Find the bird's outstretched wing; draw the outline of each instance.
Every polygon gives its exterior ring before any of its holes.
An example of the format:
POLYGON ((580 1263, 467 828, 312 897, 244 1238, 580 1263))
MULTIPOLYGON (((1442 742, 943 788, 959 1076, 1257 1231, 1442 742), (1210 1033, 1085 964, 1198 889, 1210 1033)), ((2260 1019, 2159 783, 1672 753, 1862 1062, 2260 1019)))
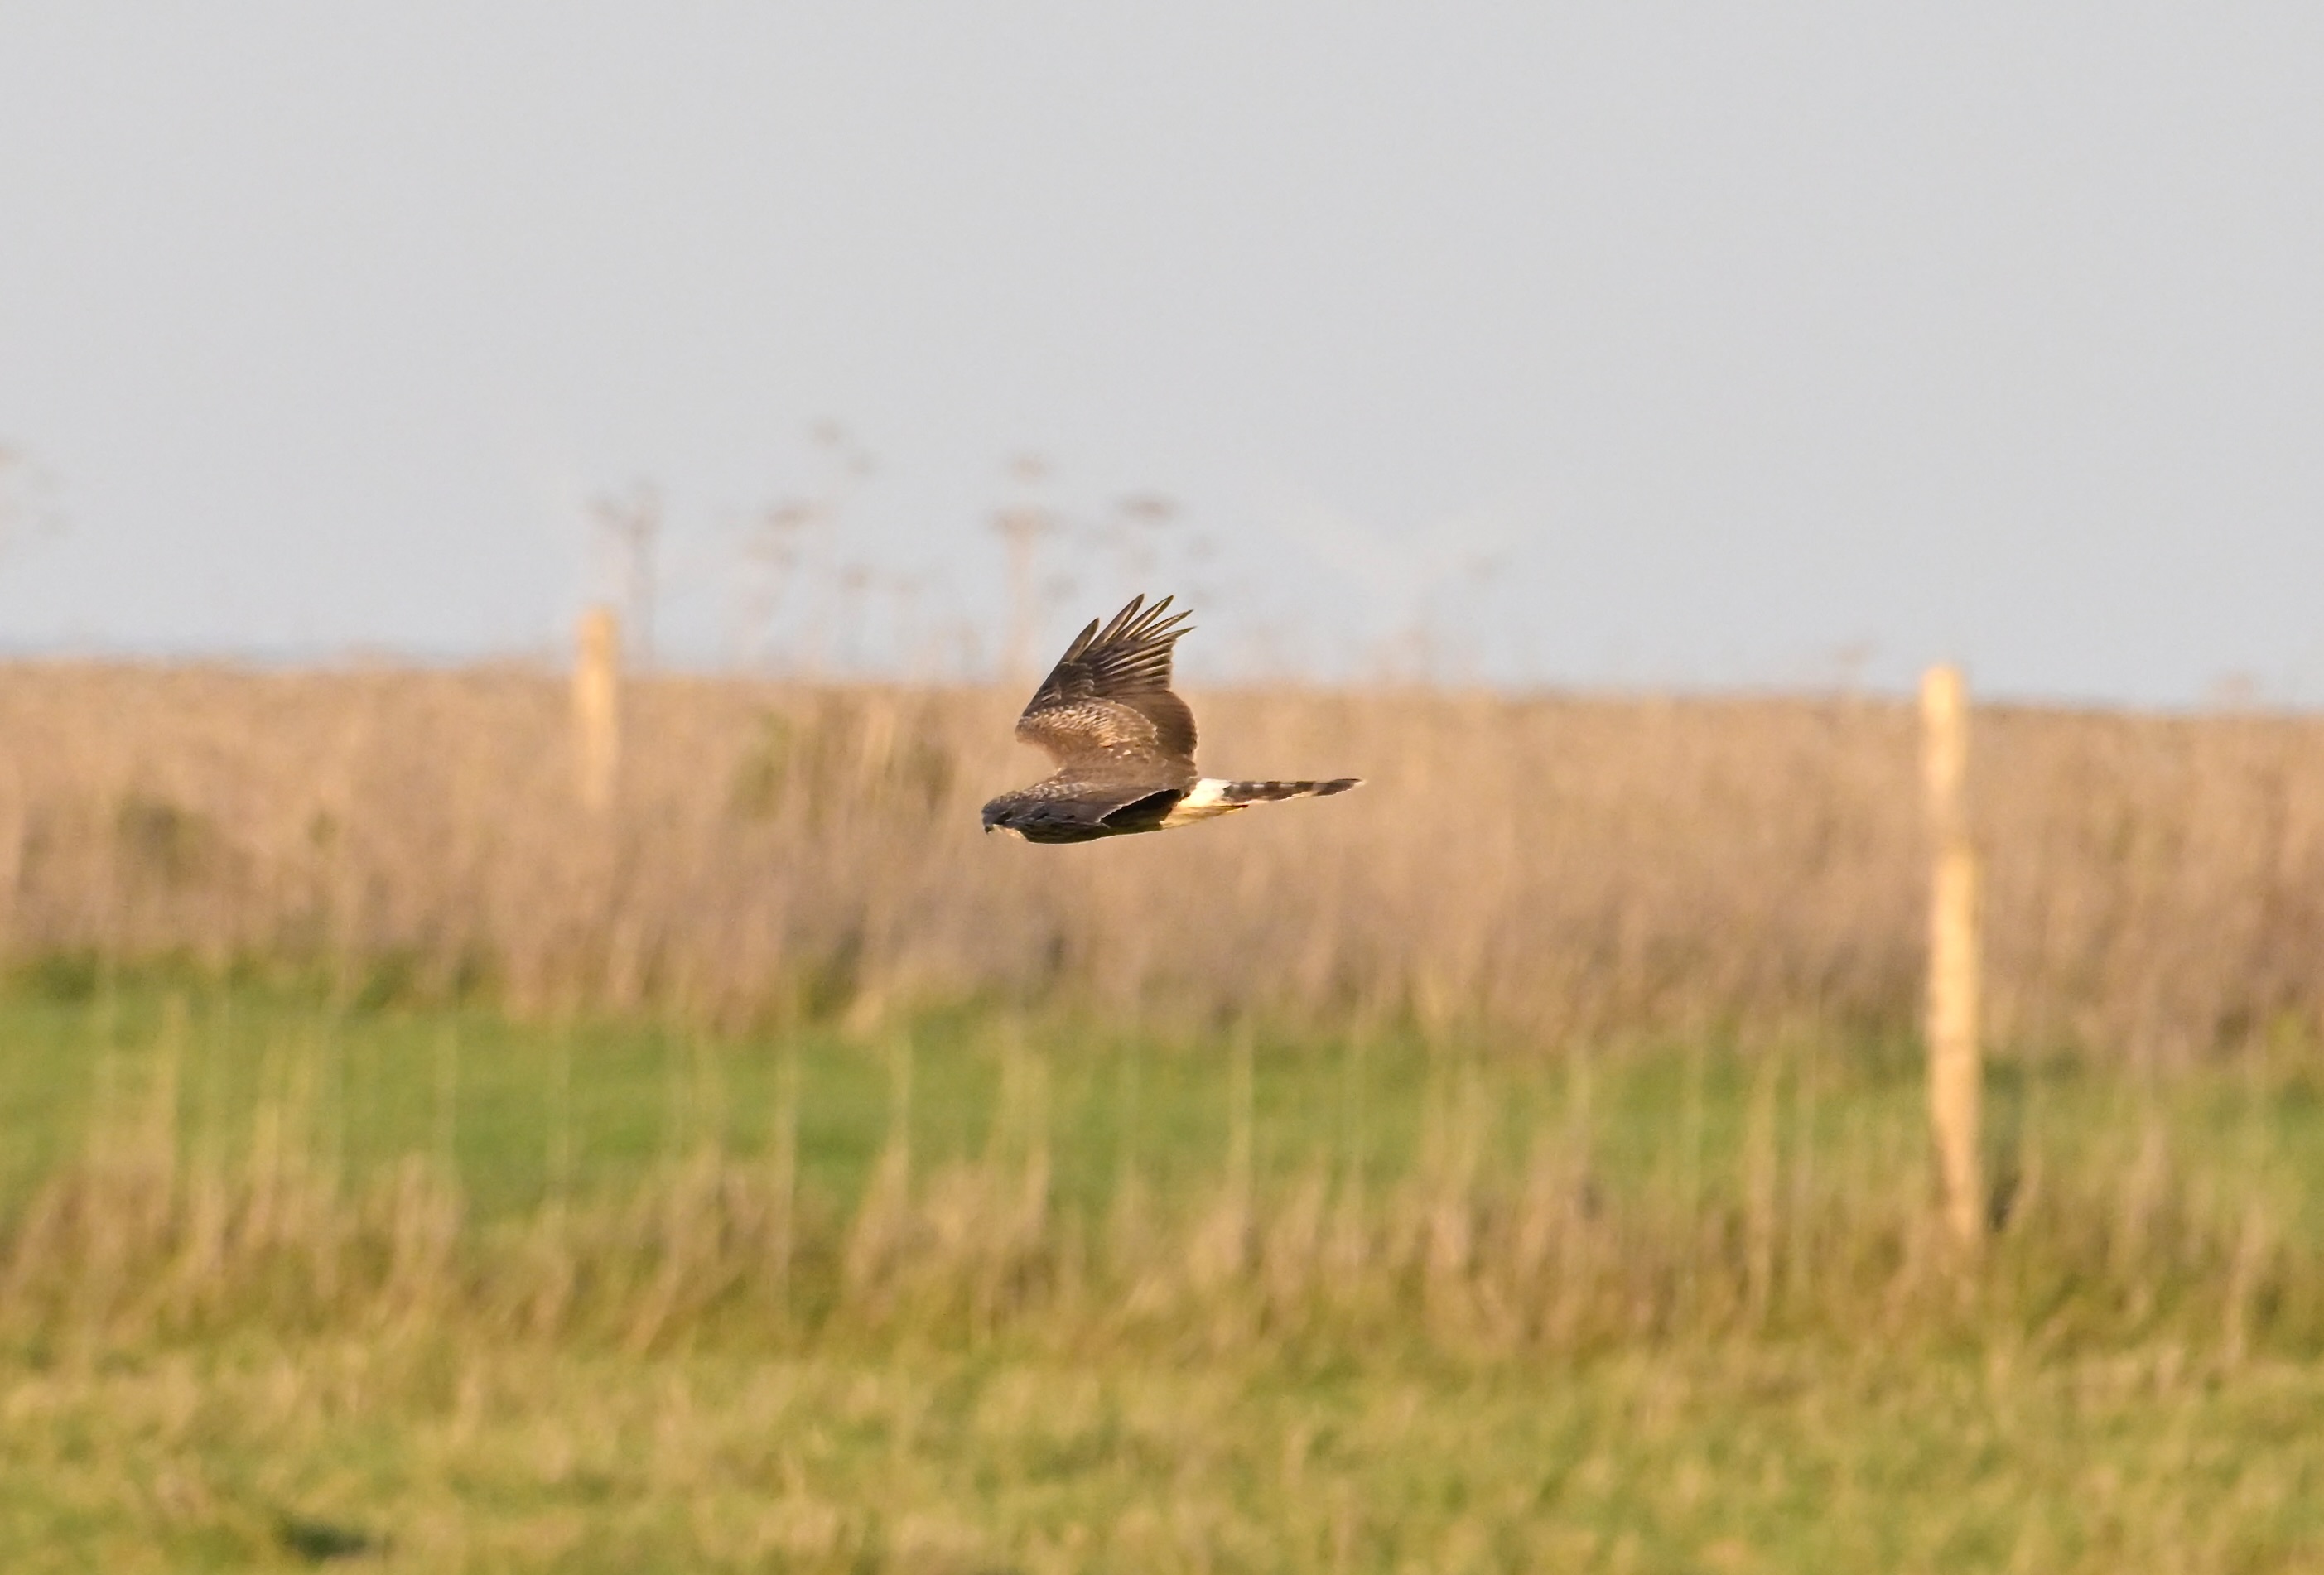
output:
POLYGON ((1100 756, 1118 760, 1149 754, 1191 771, 1197 731, 1190 709, 1169 688, 1174 642, 1185 632, 1186 612, 1167 615, 1170 596, 1146 609, 1141 594, 1102 627, 1095 619, 1081 631, 1038 689, 1017 723, 1016 737, 1047 751, 1061 767, 1100 756))

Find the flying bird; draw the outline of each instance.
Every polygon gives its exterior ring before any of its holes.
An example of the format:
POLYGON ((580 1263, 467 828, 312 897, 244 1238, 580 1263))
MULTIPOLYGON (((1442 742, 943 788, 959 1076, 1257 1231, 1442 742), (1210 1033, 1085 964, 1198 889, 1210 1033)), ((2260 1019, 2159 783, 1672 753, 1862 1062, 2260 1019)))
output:
POLYGON ((1068 843, 1177 827, 1235 812, 1255 804, 1336 794, 1359 785, 1360 778, 1291 781, 1232 780, 1201 777, 1193 760, 1197 732, 1191 710, 1169 687, 1174 644, 1187 631, 1185 612, 1167 615, 1173 597, 1147 608, 1140 594, 1103 625, 1094 619, 1074 639, 1015 724, 1016 738, 1047 751, 1057 767, 1049 777, 983 806, 982 824, 1036 843, 1068 843))

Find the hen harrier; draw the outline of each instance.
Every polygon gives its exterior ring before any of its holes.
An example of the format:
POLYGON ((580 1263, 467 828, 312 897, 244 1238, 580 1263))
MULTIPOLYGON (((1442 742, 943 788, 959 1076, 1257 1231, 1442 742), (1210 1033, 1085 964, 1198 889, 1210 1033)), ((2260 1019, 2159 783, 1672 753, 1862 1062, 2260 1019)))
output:
POLYGON ((1052 775, 1027 788, 996 797, 982 807, 982 824, 1038 843, 1069 843, 1177 827, 1266 802, 1335 794, 1359 785, 1353 777, 1323 781, 1247 781, 1202 778, 1193 760, 1197 732, 1190 708, 1169 689, 1173 649, 1189 612, 1165 617, 1171 597, 1145 609, 1141 594, 1102 626, 1093 619, 1069 647, 1017 722, 1016 737, 1047 751, 1058 767, 1052 775))

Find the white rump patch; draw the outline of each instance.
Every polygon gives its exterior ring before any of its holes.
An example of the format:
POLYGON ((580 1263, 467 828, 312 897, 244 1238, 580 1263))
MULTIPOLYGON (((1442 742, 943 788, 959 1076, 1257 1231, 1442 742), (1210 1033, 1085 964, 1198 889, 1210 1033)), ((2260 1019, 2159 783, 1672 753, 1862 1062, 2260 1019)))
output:
POLYGON ((1232 784, 1230 779, 1201 778, 1189 792, 1174 806, 1160 824, 1165 829, 1221 815, 1249 806, 1245 802, 1229 800, 1227 791, 1232 784))

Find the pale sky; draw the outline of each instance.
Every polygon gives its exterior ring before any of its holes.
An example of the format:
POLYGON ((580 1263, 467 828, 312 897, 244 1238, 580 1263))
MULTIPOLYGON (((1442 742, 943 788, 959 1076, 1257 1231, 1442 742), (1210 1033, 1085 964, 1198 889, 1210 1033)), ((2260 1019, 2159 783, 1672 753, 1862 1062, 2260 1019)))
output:
POLYGON ((1895 686, 1931 659, 1961 659, 1986 694, 2186 704, 2239 675, 2271 700, 2324 705, 2324 6, 1024 5, 0 4, 0 444, 25 457, 1 478, 0 649, 302 656, 363 648, 437 659, 549 649, 610 572, 592 546, 589 500, 650 483, 667 518, 657 625, 670 660, 991 663, 1005 618, 994 510, 1031 497, 1084 526, 1042 545, 1043 645, 1139 588, 1197 595, 1194 670, 1355 676, 1397 662, 1527 684, 1895 686), (770 507, 825 497, 810 557, 762 630, 744 547, 770 507), (1176 504, 1145 563, 1093 530, 1146 493, 1176 504), (844 453, 811 434, 832 420, 872 465, 841 491, 844 453), (1021 455, 1047 465, 1036 493, 1009 474, 1021 455))

